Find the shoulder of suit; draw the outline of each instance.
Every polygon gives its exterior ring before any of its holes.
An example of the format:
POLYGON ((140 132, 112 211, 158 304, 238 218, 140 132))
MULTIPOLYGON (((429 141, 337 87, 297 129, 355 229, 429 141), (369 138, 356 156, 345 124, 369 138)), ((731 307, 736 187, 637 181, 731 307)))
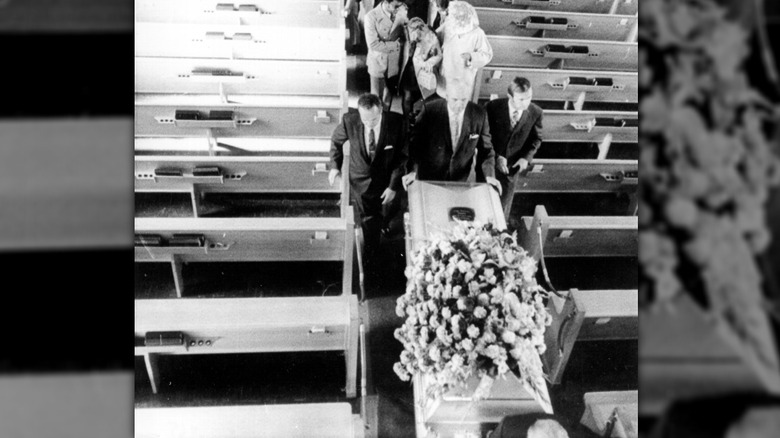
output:
POLYGON ((387 117, 387 122, 392 123, 400 124, 404 121, 404 116, 400 114, 393 112, 386 111, 384 112, 383 113, 383 117, 387 117))
POLYGON ((538 105, 534 103, 530 103, 530 108, 532 108, 534 112, 538 113, 541 115, 543 112, 542 108, 538 105))
POLYGON ((343 117, 345 122, 348 123, 362 123, 359 112, 350 108, 350 109, 343 117))
POLYGON ((508 102, 508 98, 504 97, 505 98, 500 98, 494 99, 490 101, 486 104, 486 108, 493 109, 500 107, 507 104, 508 102))
POLYGON ((471 108, 472 111, 478 113, 476 114, 480 114, 484 115, 487 113, 486 109, 479 105, 473 102, 469 102, 467 106, 467 108, 471 108))

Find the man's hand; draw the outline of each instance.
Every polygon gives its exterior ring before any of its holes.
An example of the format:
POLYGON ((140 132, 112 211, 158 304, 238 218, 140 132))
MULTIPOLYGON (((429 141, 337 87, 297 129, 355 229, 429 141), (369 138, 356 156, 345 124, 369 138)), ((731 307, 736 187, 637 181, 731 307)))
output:
POLYGON ((503 174, 508 174, 509 170, 507 166, 507 160, 505 157, 501 156, 497 156, 497 169, 503 174))
POLYGON ((402 183, 404 190, 408 190, 408 186, 414 181, 416 180, 416 172, 412 172, 402 177, 402 183))
POLYGON ((389 188, 388 188, 386 189, 385 189, 381 196, 382 201, 382 205, 387 205, 391 203, 394 199, 396 195, 396 191, 389 188))
POLYGON ((512 166, 515 167, 519 167, 520 172, 521 171, 525 171, 528 167, 529 163, 528 162, 525 158, 521 158, 512 166))
POLYGON ((333 185, 335 181, 336 177, 340 176, 340 171, 337 169, 331 169, 328 176, 328 180, 330 185, 333 186, 333 185))
POLYGON ((461 57, 464 61, 466 67, 470 67, 471 65, 472 57, 471 53, 467 52, 461 54, 461 57))
POLYGON ((343 18, 347 18, 350 14, 350 10, 349 10, 345 8, 342 12, 343 18))
POLYGON ((493 186, 498 192, 500 196, 502 194, 502 190, 500 182, 495 178, 491 177, 486 177, 486 182, 493 186))

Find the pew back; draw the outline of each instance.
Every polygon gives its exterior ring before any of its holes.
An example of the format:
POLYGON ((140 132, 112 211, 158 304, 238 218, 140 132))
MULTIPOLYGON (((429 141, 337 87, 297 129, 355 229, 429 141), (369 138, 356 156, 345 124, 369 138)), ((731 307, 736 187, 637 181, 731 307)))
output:
POLYGON ((638 59, 638 43, 599 41, 587 41, 564 39, 503 36, 494 36, 488 35, 488 40, 493 50, 493 57, 489 65, 496 67, 510 67, 572 69, 577 70, 619 71, 637 71, 638 59))
POLYGON ((158 262, 171 261, 175 255, 184 262, 292 261, 334 261, 350 259, 350 265, 354 230, 349 225, 352 219, 329 218, 135 218, 136 241, 135 258, 137 262, 158 262), (155 243, 159 238, 161 243, 155 243))
POLYGON ((585 319, 580 329, 577 340, 581 341, 590 340, 607 340, 638 339, 638 290, 580 290, 574 289, 569 292, 574 295, 578 302, 582 304, 585 311, 585 319))
POLYGON ((582 93, 586 93, 585 101, 592 102, 615 102, 638 103, 638 75, 634 72, 599 72, 583 70, 558 70, 523 68, 498 67, 488 65, 479 72, 475 92, 475 101, 484 101, 506 97, 508 86, 515 77, 525 77, 532 83, 534 100, 557 101, 564 102, 577 100, 582 93))
POLYGON ((245 95, 249 94, 270 95, 276 94, 293 95, 343 95, 346 90, 346 59, 322 61, 300 60, 252 60, 161 58, 138 57, 136 61, 135 88, 136 93, 168 93, 245 95))
POLYGON ((336 0, 288 0, 284 1, 264 0, 255 0, 250 4, 223 2, 216 0, 168 0, 164 1, 146 0, 135 1, 135 18, 137 23, 181 23, 219 25, 233 25, 273 27, 285 27, 338 28, 344 24, 341 13, 343 3, 336 0))
POLYGON ((142 408, 134 410, 136 438, 151 438, 163 436, 171 438, 190 438, 196 436, 206 436, 214 438, 273 438, 277 437, 304 438, 337 438, 363 436, 353 429, 353 419, 350 403, 314 403, 286 405, 238 406, 226 406, 163 408, 142 408))
POLYGON ((219 96, 136 94, 136 137, 206 137, 211 133, 215 137, 284 137, 329 138, 343 113, 347 110, 346 92, 343 96, 254 96, 250 95, 230 96, 230 103, 224 103, 219 96))
POLYGON ((597 160, 535 159, 531 165, 530 169, 515 188, 516 193, 566 193, 635 192, 637 185, 638 162, 634 160, 597 160))
POLYGON ((579 217, 569 216, 549 217, 544 206, 536 206, 534 217, 522 217, 523 226, 518 228, 518 241, 535 258, 539 259, 543 249, 544 257, 636 257, 638 249, 638 218, 634 216, 583 216, 579 217), (540 248, 539 226, 541 229, 541 239, 543 247, 540 248))
POLYGON ((526 9, 550 11, 575 12, 609 14, 632 15, 637 14, 638 6, 638 0, 468 0, 469 3, 476 7, 526 9))
POLYGON ((584 111, 556 110, 545 110, 543 120, 545 141, 576 142, 603 142, 609 135, 611 142, 630 143, 638 143, 638 112, 584 111))
POLYGON ((632 42, 636 36, 635 26, 638 22, 637 16, 631 16, 585 13, 490 8, 477 8, 478 16, 480 26, 487 35, 526 37, 535 37, 543 34, 545 38, 557 38, 575 40, 617 41, 632 42))
POLYGON ((248 30, 246 26, 230 25, 205 25, 153 23, 137 23, 135 27, 135 57, 198 58, 304 60, 341 60, 344 56, 344 33, 342 29, 291 27, 278 28, 253 26, 248 30))

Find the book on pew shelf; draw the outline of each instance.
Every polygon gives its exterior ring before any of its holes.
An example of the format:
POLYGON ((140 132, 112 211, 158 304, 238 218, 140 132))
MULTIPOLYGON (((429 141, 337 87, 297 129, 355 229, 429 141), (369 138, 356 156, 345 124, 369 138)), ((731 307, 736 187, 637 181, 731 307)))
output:
POLYGON ((171 331, 172 332, 147 332, 145 336, 144 345, 147 346, 161 346, 180 345, 184 345, 185 342, 183 333, 171 331))
POLYGON ((134 246, 139 247, 156 246, 154 247, 164 246, 165 243, 161 235, 143 234, 135 234, 134 239, 134 246))
POLYGON ((175 234, 168 240, 168 245, 174 247, 201 247, 205 245, 205 236, 198 234, 175 234))

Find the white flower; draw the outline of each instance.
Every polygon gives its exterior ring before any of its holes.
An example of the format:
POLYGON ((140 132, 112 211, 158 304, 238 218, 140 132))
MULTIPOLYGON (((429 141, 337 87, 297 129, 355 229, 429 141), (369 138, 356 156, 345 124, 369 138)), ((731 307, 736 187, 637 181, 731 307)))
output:
POLYGON ((465 274, 470 270, 472 266, 471 263, 470 263, 465 260, 460 260, 457 265, 458 270, 462 273, 465 274))
POLYGON ((467 327, 467 332, 470 337, 472 338, 476 338, 478 337, 480 333, 479 329, 475 326, 473 325, 469 325, 468 329, 467 327))
POLYGON ((438 320, 435 314, 429 317, 428 324, 431 328, 437 329, 442 326, 441 325, 438 320))
POLYGON ((496 335, 489 331, 485 331, 481 339, 487 344, 491 344, 496 342, 496 335))
POLYGON ((436 329, 436 333, 437 339, 439 339, 444 345, 449 346, 452 342, 452 338, 448 335, 445 327, 441 325, 439 325, 436 329))
POLYGON ((443 307, 441 311, 441 314, 444 319, 448 320, 452 317, 452 313, 449 307, 443 307))
POLYGON ((473 312, 474 317, 481 319, 485 318, 487 315, 487 311, 482 307, 480 306, 476 306, 473 312))
POLYGON ((462 288, 462 286, 458 285, 452 287, 452 293, 453 297, 456 297, 460 295, 460 292, 462 288))
POLYGON ((489 345, 485 350, 485 355, 492 359, 498 358, 499 354, 499 347, 496 345, 489 345))
POLYGON ((493 362, 496 363, 497 367, 497 371, 499 375, 503 375, 506 374, 509 370, 509 368, 505 360, 499 360, 493 362))
POLYGON ((409 381, 411 377, 410 373, 406 370, 408 370, 408 365, 405 369, 404 366, 400 363, 396 362, 393 367, 394 372, 395 372, 402 381, 409 381))
POLYGON ((516 331, 520 330, 521 326, 520 322, 516 319, 511 317, 508 317, 506 321, 506 329, 513 332, 518 332, 516 331))
POLYGON ((456 354, 451 358, 450 362, 450 366, 453 368, 459 368, 463 366, 464 361, 463 357, 458 354, 456 354))
POLYGON ((490 303, 490 297, 489 295, 485 293, 480 293, 477 299, 479 305, 482 306, 487 307, 490 303))
POLYGON ((441 351, 435 346, 433 346, 433 347, 429 349, 429 357, 434 361, 439 361, 439 360, 441 356, 441 351))
POLYGON ((468 338, 463 340, 460 344, 463 349, 468 352, 472 351, 474 347, 474 346, 473 342, 469 339, 468 338))
POLYGON ((513 344, 516 340, 516 336, 514 332, 509 330, 505 330, 502 334, 502 340, 507 343, 509 344, 513 344))

